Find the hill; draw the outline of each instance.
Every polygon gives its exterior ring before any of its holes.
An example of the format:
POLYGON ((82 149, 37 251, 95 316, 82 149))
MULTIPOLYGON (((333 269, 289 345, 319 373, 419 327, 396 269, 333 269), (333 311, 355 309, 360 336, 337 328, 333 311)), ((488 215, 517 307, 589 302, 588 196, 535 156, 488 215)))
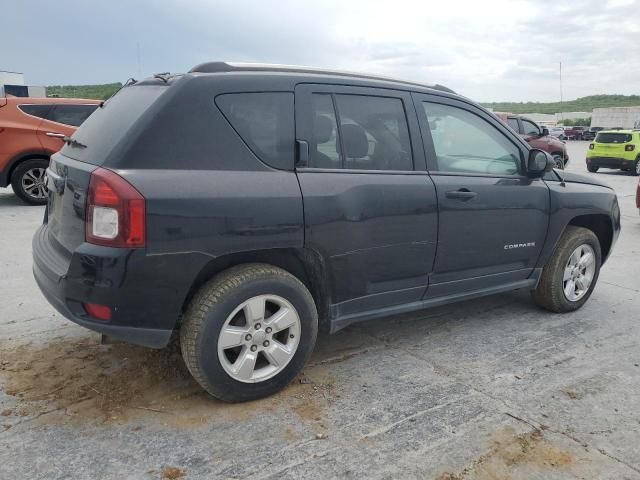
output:
POLYGON ((584 111, 589 112, 594 108, 609 107, 617 107, 640 106, 640 95, 594 95, 568 101, 560 102, 543 103, 539 102, 500 102, 482 103, 483 107, 491 108, 495 111, 518 113, 535 113, 552 114, 562 112, 584 111))
POLYGON ((47 96, 57 96, 63 98, 75 98, 98 99, 108 99, 117 89, 121 87, 121 83, 109 83, 111 84, 89 85, 65 85, 47 86, 47 96))

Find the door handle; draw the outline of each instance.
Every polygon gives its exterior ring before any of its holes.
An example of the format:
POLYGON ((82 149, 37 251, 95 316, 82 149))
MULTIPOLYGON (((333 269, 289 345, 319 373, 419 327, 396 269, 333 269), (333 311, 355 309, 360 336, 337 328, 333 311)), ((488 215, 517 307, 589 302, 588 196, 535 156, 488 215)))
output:
POLYGON ((447 198, 463 200, 469 200, 476 197, 478 193, 470 191, 466 188, 462 188, 460 189, 446 192, 445 195, 447 198))
POLYGON ((51 137, 63 139, 65 138, 65 135, 61 133, 53 132, 46 132, 45 135, 51 137))

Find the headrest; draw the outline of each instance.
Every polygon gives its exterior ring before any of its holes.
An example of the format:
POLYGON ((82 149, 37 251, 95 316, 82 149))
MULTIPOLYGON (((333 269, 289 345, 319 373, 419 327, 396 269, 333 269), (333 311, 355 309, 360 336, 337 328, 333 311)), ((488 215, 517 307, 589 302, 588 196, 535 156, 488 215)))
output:
POLYGON ((362 158, 368 155, 369 146, 366 134, 364 128, 359 125, 351 124, 346 124, 341 126, 341 129, 346 156, 348 158, 362 158))
POLYGON ((334 128, 334 123, 330 117, 326 115, 318 115, 315 117, 314 130, 315 143, 320 144, 325 143, 329 141, 333 132, 334 128))

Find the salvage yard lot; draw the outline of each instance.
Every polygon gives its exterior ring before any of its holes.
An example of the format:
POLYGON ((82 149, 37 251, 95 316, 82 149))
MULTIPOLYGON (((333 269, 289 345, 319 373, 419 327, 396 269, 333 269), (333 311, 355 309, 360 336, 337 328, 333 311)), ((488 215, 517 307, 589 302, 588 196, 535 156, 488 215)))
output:
MULTIPOLYGON (((43 299, 31 275, 31 236, 43 217, 43 208, 25 206, 7 189, 0 189, 0 476, 4 478, 319 478, 432 478, 442 480, 468 478, 640 478, 640 259, 640 217, 633 201, 637 179, 622 172, 605 170, 597 175, 615 187, 622 208, 622 234, 591 298, 582 310, 560 316, 537 309, 526 292, 510 293, 352 326, 334 336, 320 338, 311 362, 288 388, 271 398, 239 405, 227 405, 206 396, 189 376, 175 347, 159 351, 121 344, 102 346, 97 335, 66 321, 43 299)), ((587 174, 584 159, 587 142, 571 142, 569 171, 587 174)))

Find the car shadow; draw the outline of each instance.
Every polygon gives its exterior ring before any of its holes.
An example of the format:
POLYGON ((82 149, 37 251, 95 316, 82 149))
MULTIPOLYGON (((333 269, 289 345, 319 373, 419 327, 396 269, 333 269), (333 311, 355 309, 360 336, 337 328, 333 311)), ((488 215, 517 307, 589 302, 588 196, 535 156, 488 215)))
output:
POLYGON ((10 188, 0 188, 0 207, 5 206, 29 206, 15 195, 10 188))

